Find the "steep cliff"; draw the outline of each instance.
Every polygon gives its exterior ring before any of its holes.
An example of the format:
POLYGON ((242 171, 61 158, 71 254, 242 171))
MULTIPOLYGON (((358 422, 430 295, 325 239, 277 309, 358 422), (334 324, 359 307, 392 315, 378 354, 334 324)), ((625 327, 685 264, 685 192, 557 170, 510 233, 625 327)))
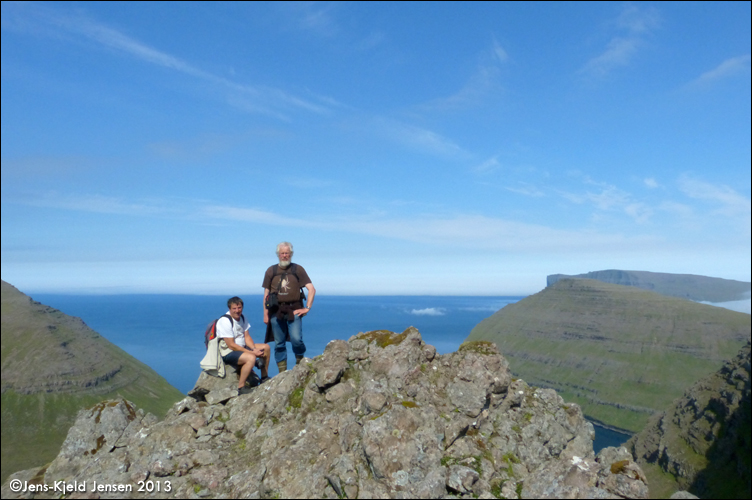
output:
POLYGON ((569 279, 560 281, 538 293, 505 307, 476 326, 466 340, 485 340, 494 342, 509 361, 512 372, 533 384, 553 388, 564 397, 581 405, 586 415, 611 426, 639 432, 652 414, 663 410, 695 381, 716 371, 750 339, 750 315, 650 292, 634 287, 614 285, 593 280, 569 279))
POLYGON ((57 458, 49 466, 13 474, 14 485, 25 487, 27 492, 13 492, 9 481, 1 487, 4 499, 27 495, 30 488, 39 499, 55 496, 54 484, 84 488, 88 495, 96 485, 131 486, 133 491, 98 492, 102 497, 227 498, 442 498, 446 497, 515 498, 647 498, 649 494, 642 470, 634 463, 626 449, 607 448, 595 458, 592 447, 593 429, 576 404, 567 404, 553 390, 532 387, 510 375, 506 361, 491 342, 464 343, 456 353, 437 355, 434 347, 426 344, 412 327, 401 334, 379 331, 358 334, 347 341, 333 340, 320 357, 306 360, 242 396, 232 389, 236 380, 198 379, 203 389, 176 404, 161 422, 122 399, 102 403, 80 412, 57 458))
POLYGON ((128 398, 147 410, 161 416, 183 395, 154 371, 96 333, 81 320, 34 301, 3 280, 2 288, 2 480, 12 472, 48 462, 56 455, 80 408, 94 404, 104 398, 120 396, 128 398))
POLYGON ((670 296, 703 302, 728 302, 749 299, 752 283, 698 275, 684 274, 660 273, 643 271, 603 270, 574 275, 555 274, 547 276, 547 285, 550 286, 562 279, 591 279, 613 284, 636 287, 670 296))
POLYGON ((646 471, 657 491, 669 492, 678 488, 685 489, 702 498, 752 498, 751 481, 752 457, 750 399, 750 343, 717 372, 693 385, 665 411, 653 417, 647 427, 628 441, 627 446, 646 471))

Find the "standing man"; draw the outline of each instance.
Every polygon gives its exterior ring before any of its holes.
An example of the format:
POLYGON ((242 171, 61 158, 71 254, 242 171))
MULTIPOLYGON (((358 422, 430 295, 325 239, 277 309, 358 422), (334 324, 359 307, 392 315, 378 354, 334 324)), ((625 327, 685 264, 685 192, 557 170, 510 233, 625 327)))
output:
POLYGON ((297 363, 303 358, 306 349, 302 336, 302 318, 310 312, 316 291, 309 277, 303 267, 291 262, 293 251, 292 243, 283 242, 277 245, 276 253, 280 263, 269 267, 265 273, 262 285, 264 289, 264 321, 267 325, 265 342, 275 341, 275 357, 280 373, 287 369, 287 352, 286 341, 290 341, 297 363), (304 287, 308 292, 307 301, 302 291, 304 287))
POLYGON ((261 371, 261 383, 265 382, 268 378, 268 367, 270 356, 270 348, 269 344, 254 343, 249 333, 250 325, 245 319, 242 313, 243 309, 243 300, 238 297, 233 297, 228 300, 228 312, 216 322, 216 332, 219 339, 219 350, 224 362, 239 368, 238 394, 245 394, 251 391, 245 384, 253 368, 257 363, 257 359, 261 359, 263 363, 258 363, 261 371))

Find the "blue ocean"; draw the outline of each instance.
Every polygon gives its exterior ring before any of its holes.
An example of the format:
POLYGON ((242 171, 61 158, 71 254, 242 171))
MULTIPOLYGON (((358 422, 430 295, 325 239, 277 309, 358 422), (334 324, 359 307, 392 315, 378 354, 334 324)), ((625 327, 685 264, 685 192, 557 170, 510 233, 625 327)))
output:
MULTIPOLYGON (((227 311, 226 296, 176 295, 84 295, 34 294, 33 299, 73 316, 78 316, 90 327, 115 344, 156 371, 184 394, 193 387, 200 373, 199 362, 205 352, 203 335, 207 325, 227 311)), ((306 356, 313 357, 322 353, 329 341, 336 339, 346 340, 357 333, 383 329, 400 332, 412 325, 419 330, 425 342, 435 346, 440 354, 456 351, 475 325, 501 308, 525 297, 409 296, 328 296, 321 294, 316 296, 312 312, 303 319, 303 337, 307 347, 306 356)), ((244 316, 251 324, 251 335, 254 341, 262 342, 266 330, 262 318, 262 297, 257 295, 244 296, 244 316)), ((615 446, 625 441, 627 436, 596 426, 596 451, 605 446, 615 446)), ((271 359, 270 376, 277 374, 276 364, 271 359)), ((288 355, 292 360, 293 356, 288 345, 288 355)))

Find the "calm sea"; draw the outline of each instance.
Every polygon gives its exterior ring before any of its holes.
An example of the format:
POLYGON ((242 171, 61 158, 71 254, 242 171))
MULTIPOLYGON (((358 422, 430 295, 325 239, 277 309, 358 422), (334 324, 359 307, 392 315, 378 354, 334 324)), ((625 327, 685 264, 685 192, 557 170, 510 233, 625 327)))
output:
MULTIPOLYGON (((200 373, 199 362, 205 352, 203 335, 208 323, 225 313, 227 309, 225 296, 171 295, 80 295, 34 294, 33 299, 73 316, 81 317, 86 324, 109 340, 159 373, 171 384, 185 394, 193 387, 200 373)), ((475 325, 508 304, 516 302, 524 297, 368 296, 335 296, 317 295, 313 310, 303 321, 303 335, 309 358, 321 354, 328 342, 334 339, 346 340, 357 333, 380 329, 401 332, 409 326, 418 328, 425 342, 435 346, 440 354, 456 351, 475 325)), ((261 296, 246 296, 244 314, 252 326, 251 333, 254 341, 263 341, 265 326, 262 321, 261 296)), ((605 446, 616 446, 626 440, 627 436, 596 426, 596 451, 605 446)), ((272 358, 270 376, 278 372, 272 358)), ((288 346, 288 358, 294 357, 288 346)))

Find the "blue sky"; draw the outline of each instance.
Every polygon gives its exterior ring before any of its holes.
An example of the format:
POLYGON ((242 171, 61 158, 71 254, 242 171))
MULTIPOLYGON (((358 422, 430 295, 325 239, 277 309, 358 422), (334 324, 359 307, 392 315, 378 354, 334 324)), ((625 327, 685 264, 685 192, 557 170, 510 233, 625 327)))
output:
POLYGON ((620 269, 699 274, 750 281, 750 120, 750 2, 416 3, 270 3, 2 2, 2 278, 26 292, 117 293, 260 293, 263 271, 275 261, 274 245, 288 239, 321 294, 521 295, 540 291, 548 274, 620 269))

